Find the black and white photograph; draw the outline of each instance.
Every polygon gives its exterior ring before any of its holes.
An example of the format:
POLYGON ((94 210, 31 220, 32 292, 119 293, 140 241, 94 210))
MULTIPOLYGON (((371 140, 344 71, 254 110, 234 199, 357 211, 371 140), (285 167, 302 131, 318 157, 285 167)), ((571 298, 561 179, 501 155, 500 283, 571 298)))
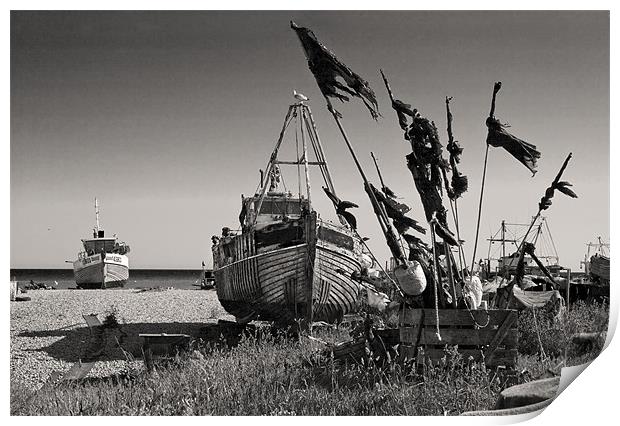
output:
POLYGON ((544 411, 563 392, 565 376, 572 368, 593 369, 615 327, 611 274, 610 10, 22 10, 10 9, 10 82, 5 209, 10 289, 10 416, 510 416, 514 418, 544 411))

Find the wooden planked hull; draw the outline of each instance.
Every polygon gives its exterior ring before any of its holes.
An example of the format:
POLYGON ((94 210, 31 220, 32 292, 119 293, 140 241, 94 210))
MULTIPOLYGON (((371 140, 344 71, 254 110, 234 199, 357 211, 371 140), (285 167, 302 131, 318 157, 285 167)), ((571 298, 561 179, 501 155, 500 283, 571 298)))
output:
MULTIPOLYGON (((252 234, 244 234, 235 237, 233 255, 240 259, 223 265, 218 265, 217 256, 214 262, 214 271, 218 298, 225 310, 236 317, 238 321, 245 322, 255 319, 285 323, 291 323, 297 320, 307 318, 309 293, 312 295, 312 321, 337 322, 343 315, 356 309, 361 285, 351 278, 354 272, 360 272, 361 267, 353 250, 344 249, 320 238, 313 244, 303 243, 288 247, 279 248, 256 254, 252 244, 252 234)), ((214 247, 214 254, 219 250, 214 247)))
POLYGON ((590 273, 596 277, 603 280, 608 283, 610 279, 610 260, 608 257, 600 256, 592 256, 590 260, 590 273))

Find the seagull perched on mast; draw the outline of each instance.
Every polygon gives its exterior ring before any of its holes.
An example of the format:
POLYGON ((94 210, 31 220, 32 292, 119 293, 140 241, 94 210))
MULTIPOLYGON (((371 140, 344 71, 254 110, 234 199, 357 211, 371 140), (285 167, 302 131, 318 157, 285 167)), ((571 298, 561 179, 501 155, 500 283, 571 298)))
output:
POLYGON ((298 93, 295 89, 293 92, 293 95, 295 98, 296 99, 303 102, 303 101, 307 101, 310 99, 301 93, 298 93))

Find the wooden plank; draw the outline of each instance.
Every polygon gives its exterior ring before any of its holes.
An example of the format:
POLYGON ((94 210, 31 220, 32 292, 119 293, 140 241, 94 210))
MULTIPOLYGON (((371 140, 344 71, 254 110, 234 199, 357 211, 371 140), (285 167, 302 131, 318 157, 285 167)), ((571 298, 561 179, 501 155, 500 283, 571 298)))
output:
POLYGON ((376 330, 374 331, 375 335, 381 338, 386 345, 393 346, 400 343, 400 333, 399 329, 395 328, 396 329, 388 329, 376 330))
POLYGON ((18 293, 18 288, 17 281, 11 281, 10 284, 10 301, 15 301, 18 293))
MULTIPOLYGON (((489 367, 494 367, 501 366, 512 367, 516 365, 518 353, 516 349, 497 349, 492 360, 485 359, 485 364, 489 367)), ((444 349, 434 348, 424 348, 424 357, 433 361, 433 363, 438 363, 442 358, 446 357, 446 353, 444 349)), ((462 356, 464 361, 467 361, 472 356, 473 361, 480 362, 483 358, 483 354, 482 350, 474 349, 459 349, 459 352, 462 356)))
MULTIPOLYGON (((497 334, 497 330, 493 330, 488 328, 482 329, 440 329, 441 341, 437 338, 435 328, 429 327, 425 327, 422 333, 422 338, 420 344, 431 345, 489 345, 497 334)), ((502 342, 503 345, 514 347, 517 345, 518 337, 518 329, 506 329, 506 333, 502 342)))
POLYGON ((505 366, 508 368, 513 368, 516 366, 518 355, 518 349, 496 349, 493 358, 485 360, 486 365, 490 367, 505 366))
MULTIPOLYGON (((482 326, 486 325, 489 327, 502 324, 509 313, 515 311, 507 310, 474 310, 470 311, 466 309, 439 309, 439 323, 440 327, 447 326, 469 326, 473 327, 477 325, 482 326)), ((420 321, 421 309, 404 308, 401 312, 401 318, 400 323, 403 325, 415 325, 420 321)), ((424 309, 425 326, 436 326, 436 318, 434 309, 424 309)))
POLYGON ((416 355, 416 347, 411 345, 407 345, 401 344, 399 348, 400 355, 401 361, 411 360, 415 359, 416 355))
POLYGON ((404 307, 406 308, 401 309, 400 314, 399 323, 402 325, 416 325, 420 323, 422 319, 423 309, 414 309, 404 307))
POLYGON ((159 334, 139 334, 139 337, 145 338, 143 339, 150 344, 180 344, 187 343, 191 337, 190 335, 182 334, 170 334, 163 333, 159 334))
POLYGON ((416 326, 406 326, 408 327, 400 326, 400 339, 402 343, 410 345, 414 345, 417 343, 420 336, 420 325, 416 326))
POLYGON ((304 316, 305 326, 312 332, 312 324, 314 320, 313 315, 314 312, 313 301, 314 286, 313 288, 316 250, 316 224, 317 216, 316 212, 311 212, 305 219, 305 241, 307 245, 307 257, 305 267, 305 278, 306 290, 305 299, 306 311, 304 316))
POLYGON ((88 315, 83 315, 83 317, 90 330, 94 327, 102 326, 103 325, 96 314, 90 314, 88 315))
MULTIPOLYGON (((512 326, 517 324, 517 316, 516 311, 510 311, 509 315, 506 318, 499 328, 497 332, 489 344, 489 346, 485 352, 485 358, 490 361, 495 355, 495 351, 500 343, 501 344, 507 334, 509 330, 512 326)), ((516 346, 516 341, 513 345, 516 346)))

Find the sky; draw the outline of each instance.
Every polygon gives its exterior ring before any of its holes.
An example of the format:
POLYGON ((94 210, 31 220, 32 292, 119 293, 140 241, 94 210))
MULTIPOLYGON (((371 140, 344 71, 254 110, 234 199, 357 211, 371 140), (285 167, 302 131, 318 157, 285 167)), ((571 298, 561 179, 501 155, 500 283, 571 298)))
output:
MULTIPOLYGON (((421 12, 306 12, 302 11, 248 12, 52 12, 11 12, 10 264, 12 268, 65 268, 82 247, 79 239, 89 237, 94 223, 94 197, 99 198, 102 228, 131 245, 131 268, 199 268, 202 260, 211 265, 211 235, 219 235, 222 227, 237 228, 241 194, 251 195, 276 141, 294 89, 308 96, 338 195, 361 206, 355 212, 360 230, 379 259, 386 260, 389 254, 354 165, 306 63, 300 44, 288 21, 312 28, 319 40, 372 85, 383 117, 374 122, 359 101, 336 105, 367 176, 378 182, 369 151, 376 153, 386 183, 413 208, 412 217, 423 221, 422 207, 404 158, 409 153, 378 70, 385 70, 396 97, 412 105, 437 124, 443 144, 447 143, 444 96, 452 96, 453 132, 464 149, 460 171, 469 177, 470 189, 459 202, 461 236, 468 260, 472 254, 485 148, 486 120, 494 81, 502 81, 495 116, 511 125, 509 131, 538 147, 542 154, 535 177, 501 148, 490 148, 477 258, 486 257, 489 236, 497 231, 501 222, 526 223, 537 211, 538 201, 570 151, 574 155, 562 179, 572 182, 579 199, 557 195, 545 213, 562 265, 578 270, 588 244, 599 236, 609 242, 609 148, 609 12, 421 12)), ((313 205, 323 218, 335 220, 333 208, 320 189, 319 172, 313 170, 313 205)), ((286 183, 295 182, 296 170, 284 170, 286 183)))

